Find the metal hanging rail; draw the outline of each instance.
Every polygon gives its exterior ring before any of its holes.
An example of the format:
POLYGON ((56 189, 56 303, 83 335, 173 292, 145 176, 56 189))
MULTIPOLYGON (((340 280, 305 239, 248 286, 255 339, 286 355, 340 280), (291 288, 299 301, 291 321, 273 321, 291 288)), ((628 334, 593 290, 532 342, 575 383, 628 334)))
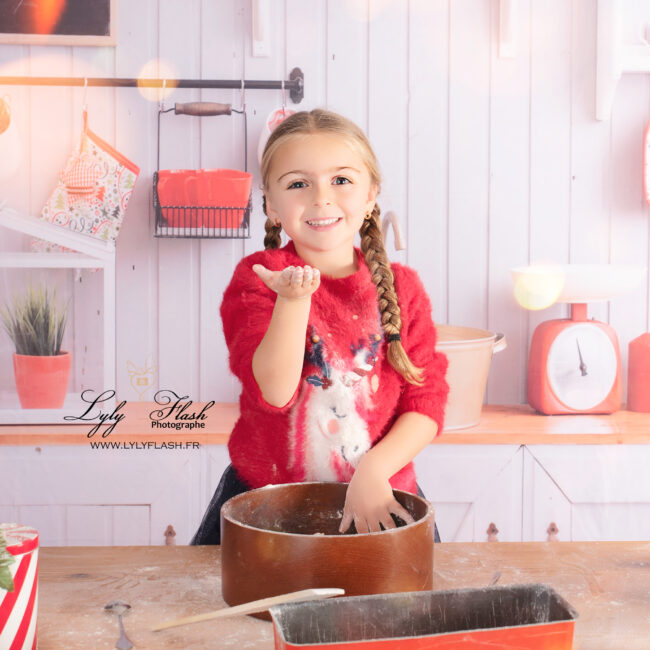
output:
POLYGON ((0 85, 57 86, 135 87, 158 88, 192 88, 196 89, 213 88, 252 90, 288 90, 292 101, 299 104, 304 96, 304 75, 301 69, 296 67, 291 72, 288 80, 281 81, 267 80, 221 80, 199 79, 117 78, 87 77, 41 77, 19 76, 0 76, 0 85))

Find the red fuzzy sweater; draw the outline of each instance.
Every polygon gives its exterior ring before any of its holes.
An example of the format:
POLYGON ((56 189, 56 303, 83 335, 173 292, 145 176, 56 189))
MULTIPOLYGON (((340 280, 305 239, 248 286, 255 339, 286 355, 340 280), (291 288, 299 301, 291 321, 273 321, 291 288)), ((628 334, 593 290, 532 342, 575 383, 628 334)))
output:
MULTIPOLYGON (((268 404, 263 398, 252 372, 252 357, 268 328, 277 295, 265 286, 250 267, 259 262, 273 271, 304 264, 291 241, 284 248, 257 252, 241 260, 224 295, 221 310, 225 338, 229 350, 231 371, 241 380, 240 415, 229 440, 231 462, 242 480, 253 488, 280 483, 310 481, 349 481, 362 454, 385 435, 400 414, 413 410, 433 418, 441 431, 448 388, 445 378, 447 358, 435 351, 436 333, 432 320, 430 302, 416 271, 399 264, 392 264, 402 321, 402 344, 413 363, 425 370, 425 384, 419 387, 408 383, 390 365, 386 357, 386 343, 381 329, 377 293, 361 251, 356 249, 360 270, 345 278, 334 278, 322 275, 320 287, 312 296, 305 343, 305 359, 300 383, 288 404, 280 408, 268 404)), ((417 484, 412 462, 391 478, 392 487, 415 493, 417 484)))

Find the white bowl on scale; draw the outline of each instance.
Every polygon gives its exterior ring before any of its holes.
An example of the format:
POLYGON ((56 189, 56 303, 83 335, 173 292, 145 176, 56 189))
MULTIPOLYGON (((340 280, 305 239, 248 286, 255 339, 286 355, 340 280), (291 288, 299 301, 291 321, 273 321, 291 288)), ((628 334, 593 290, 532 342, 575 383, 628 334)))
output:
POLYGON ((586 303, 606 301, 635 289, 641 283, 646 272, 646 267, 631 265, 605 264, 578 264, 556 265, 547 264, 512 268, 511 273, 515 284, 514 293, 517 300, 523 307, 532 310, 544 309, 557 302, 564 303, 586 303))

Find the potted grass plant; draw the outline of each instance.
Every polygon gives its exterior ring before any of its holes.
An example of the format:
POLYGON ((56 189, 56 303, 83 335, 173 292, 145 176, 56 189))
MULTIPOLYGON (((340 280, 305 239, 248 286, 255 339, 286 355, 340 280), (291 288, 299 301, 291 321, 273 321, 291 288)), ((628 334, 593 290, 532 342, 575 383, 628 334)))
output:
POLYGON ((49 291, 47 287, 41 285, 35 288, 30 286, 24 294, 14 297, 12 304, 0 309, 0 314, 4 328, 14 343, 16 351, 13 357, 16 386, 22 408, 61 408, 64 403, 68 385, 71 363, 71 356, 69 352, 61 351, 61 345, 67 321, 67 307, 58 307, 55 290, 49 291))

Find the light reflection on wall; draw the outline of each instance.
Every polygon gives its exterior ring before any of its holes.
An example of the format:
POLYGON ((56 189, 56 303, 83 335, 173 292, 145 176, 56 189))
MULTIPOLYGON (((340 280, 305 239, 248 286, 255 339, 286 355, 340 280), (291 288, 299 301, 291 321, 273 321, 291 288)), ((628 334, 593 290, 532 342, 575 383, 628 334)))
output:
POLYGON ((172 64, 160 59, 152 59, 144 64, 138 75, 138 80, 150 78, 158 78, 168 80, 163 91, 161 88, 147 87, 139 85, 139 93, 146 99, 152 102, 157 102, 168 97, 175 87, 173 80, 178 77, 178 73, 172 64))
POLYGON ((0 178, 7 178, 12 176, 21 164, 23 157, 23 148, 16 124, 15 120, 11 117, 11 100, 9 96, 0 97, 0 178))

